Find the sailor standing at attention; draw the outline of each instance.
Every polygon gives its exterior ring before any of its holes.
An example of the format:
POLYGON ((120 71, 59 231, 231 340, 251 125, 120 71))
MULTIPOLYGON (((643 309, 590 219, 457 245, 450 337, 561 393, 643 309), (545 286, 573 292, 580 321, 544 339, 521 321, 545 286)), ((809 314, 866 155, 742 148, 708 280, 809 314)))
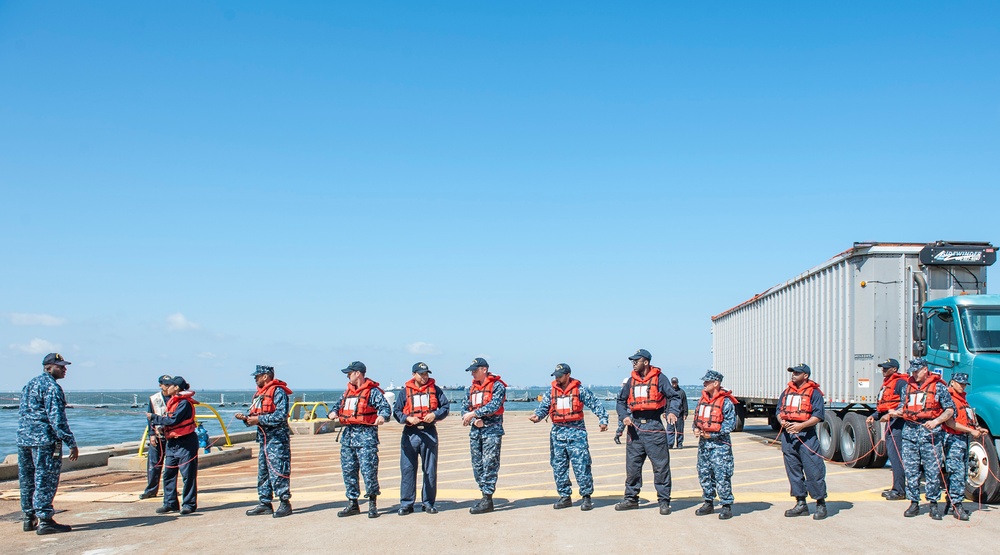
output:
POLYGON ((166 440, 163 461, 163 486, 164 494, 163 505, 156 509, 156 513, 161 514, 179 511, 183 516, 197 511, 198 440, 196 432, 195 407, 198 403, 194 398, 188 382, 181 376, 175 376, 168 381, 166 415, 162 416, 154 413, 145 414, 152 426, 163 426, 166 440), (180 505, 178 504, 177 481, 179 472, 183 483, 183 488, 180 505))
POLYGON ((568 364, 559 363, 551 375, 555 378, 550 389, 544 393, 538 407, 529 419, 536 423, 548 416, 552 419, 552 429, 550 433, 550 463, 553 469, 557 492, 561 498, 553 505, 554 510, 572 507, 572 485, 568 472, 572 464, 582 498, 581 510, 588 511, 593 508, 591 496, 594 490, 592 470, 592 460, 589 449, 588 436, 584 420, 584 407, 588 408, 599 418, 599 428, 602 433, 608 429, 608 413, 593 393, 570 375, 571 369, 568 364))
POLYGON ((280 518, 292 514, 292 508, 290 504, 290 469, 291 461, 289 417, 289 396, 292 392, 284 381, 275 379, 273 366, 257 365, 252 375, 257 387, 248 415, 238 413, 234 416, 248 425, 257 427, 256 439, 259 444, 258 457, 258 477, 257 488, 259 504, 245 512, 249 516, 254 516, 271 514, 273 518, 280 518), (275 496, 280 500, 277 512, 273 508, 272 503, 275 496))
POLYGON ((436 424, 449 414, 450 402, 441 388, 436 385, 427 364, 419 362, 412 366, 412 379, 406 382, 400 395, 396 397, 393 409, 393 417, 404 426, 401 436, 400 459, 400 506, 397 513, 401 516, 412 513, 416 495, 417 460, 420 459, 423 476, 421 495, 423 512, 436 515, 437 459, 439 442, 436 424))
MULTIPOLYGON (((146 499, 156 497, 160 487, 165 441, 162 426, 154 426, 148 422, 147 431, 148 444, 147 449, 147 484, 143 493, 139 495, 139 499, 146 499)), ((167 382, 173 378, 168 375, 161 375, 158 380, 160 391, 150 396, 147 412, 162 416, 166 416, 166 403, 168 398, 166 392, 169 386, 167 382)))
POLYGON ((791 491, 791 495, 796 498, 796 505, 784 513, 786 517, 808 516, 807 495, 811 495, 817 502, 813 520, 821 520, 827 517, 826 499, 827 495, 825 461, 819 454, 820 446, 815 426, 825 418, 825 402, 818 384, 810 379, 811 370, 808 365, 801 363, 786 370, 792 374, 792 378, 778 400, 777 419, 782 429, 781 436, 783 460, 791 491))
POLYGON ((337 513, 339 518, 360 514, 358 500, 360 493, 359 472, 364 479, 368 501, 368 518, 379 517, 376 500, 380 492, 378 477, 379 458, 378 453, 378 427, 390 417, 391 409, 378 383, 366 378, 367 367, 360 361, 355 361, 342 371, 349 379, 346 389, 339 402, 336 418, 344 427, 340 440, 341 449, 340 456, 341 468, 349 505, 337 513))
POLYGON ((734 470, 734 460, 730 436, 736 425, 736 400, 729 391, 721 388, 723 377, 721 373, 709 370, 702 379, 703 387, 702 395, 696 409, 693 425, 694 436, 699 438, 697 465, 698 478, 703 491, 704 504, 695 512, 700 517, 714 512, 714 499, 717 494, 722 505, 718 519, 725 520, 732 518, 731 506, 734 502, 731 481, 734 470))
POLYGON ((66 402, 64 392, 56 381, 65 377, 69 363, 59 353, 50 353, 43 358, 43 373, 29 381, 22 389, 19 408, 19 418, 16 441, 18 449, 18 468, 21 506, 23 514, 23 528, 24 532, 35 531, 39 535, 71 531, 71 526, 56 523, 53 519, 54 512, 53 501, 58 486, 62 465, 62 451, 64 442, 70 450, 69 459, 76 462, 79 453, 74 436, 69 427, 65 412, 66 402))
POLYGON ((463 425, 470 426, 470 444, 471 460, 474 477, 483 496, 470 510, 470 514, 483 514, 494 510, 493 498, 499 473, 502 438, 504 434, 503 421, 504 404, 506 397, 506 385, 499 376, 490 373, 487 361, 482 358, 475 358, 466 370, 471 373, 473 380, 464 405, 463 425))

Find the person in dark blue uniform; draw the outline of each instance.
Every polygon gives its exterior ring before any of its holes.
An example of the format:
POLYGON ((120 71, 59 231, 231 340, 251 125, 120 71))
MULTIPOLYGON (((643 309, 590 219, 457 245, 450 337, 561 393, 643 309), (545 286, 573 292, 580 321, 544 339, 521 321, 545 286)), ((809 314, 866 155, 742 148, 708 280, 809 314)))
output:
POLYGON ((434 379, 429 377, 431 372, 427 364, 419 362, 412 366, 412 379, 406 383, 394 402, 393 417, 404 426, 401 437, 400 466, 401 475, 400 488, 400 506, 397 513, 401 516, 412 513, 416 495, 416 477, 418 456, 422 463, 423 480, 421 494, 423 512, 436 515, 437 461, 439 442, 435 424, 449 415, 450 401, 440 387, 436 386, 434 379))
POLYGON ((67 365, 72 364, 57 353, 50 353, 43 358, 43 373, 29 381, 21 391, 17 436, 20 501, 23 514, 23 530, 42 535, 71 531, 71 526, 57 523, 53 520, 54 511, 53 504, 61 473, 63 443, 70 448, 69 459, 75 462, 79 454, 74 435, 70 429, 65 412, 66 402, 64 392, 56 381, 65 377, 67 365))
POLYGON ((258 505, 246 511, 247 516, 270 515, 276 519, 292 514, 292 508, 290 504, 290 469, 291 461, 289 415, 289 396, 292 392, 283 381, 275 379, 273 366, 257 365, 252 375, 257 387, 248 415, 239 412, 234 416, 248 425, 257 427, 256 439, 259 444, 258 453, 258 476, 257 489, 259 501, 258 505), (279 507, 275 512, 272 503, 275 496, 279 498, 279 507))
POLYGON ((653 469, 659 511, 660 515, 669 515, 671 495, 670 461, 667 436, 662 419, 666 412, 668 424, 676 424, 680 414, 680 399, 659 368, 650 365, 651 355, 646 349, 639 349, 629 359, 634 367, 630 377, 624 384, 617 399, 617 411, 619 419, 627 426, 625 492, 623 501, 614 506, 617 511, 631 510, 639 507, 638 499, 642 484, 642 468, 648 456, 653 469))
POLYGON ((810 379, 811 370, 808 365, 801 363, 786 370, 792 373, 792 379, 778 399, 777 419, 782 428, 781 435, 783 460, 792 495, 796 500, 796 505, 784 513, 786 517, 809 516, 809 511, 806 500, 808 494, 816 500, 816 509, 813 520, 821 520, 827 517, 826 499, 827 495, 825 461, 819 454, 820 446, 815 426, 825 418, 825 407, 823 395, 818 384, 810 379))
POLYGON ((684 438, 684 422, 688 416, 688 402, 686 392, 679 385, 679 381, 676 376, 671 379, 671 386, 680 398, 680 413, 677 422, 673 424, 668 424, 667 428, 668 442, 668 448, 682 449, 684 438))
MULTIPOLYGON (((139 499, 146 499, 156 497, 160 487, 165 440, 162 427, 147 423, 147 484, 145 490, 139 495, 139 499)), ((168 381, 173 380, 171 375, 161 375, 158 380, 161 391, 150 396, 147 412, 162 416, 166 415, 166 409, 168 381)))
POLYGON ((183 377, 176 376, 169 380, 167 410, 165 417, 152 413, 145 414, 151 425, 164 427, 164 434, 166 438, 163 469, 163 482, 164 496, 163 505, 156 509, 156 513, 161 514, 179 511, 183 515, 195 512, 197 507, 198 440, 195 431, 196 426, 194 405, 198 404, 194 397, 189 385, 183 377), (178 505, 177 482, 179 472, 183 483, 182 502, 178 505))
POLYGON ((905 483, 905 474, 902 456, 902 432, 905 420, 901 418, 890 418, 889 411, 896 409, 906 388, 907 375, 899 371, 899 362, 895 359, 890 358, 877 365, 882 369, 883 377, 883 384, 877 399, 876 412, 867 418, 867 424, 872 425, 878 421, 886 424, 884 436, 884 444, 887 456, 890 462, 893 479, 892 487, 881 494, 888 500, 906 500, 905 483))

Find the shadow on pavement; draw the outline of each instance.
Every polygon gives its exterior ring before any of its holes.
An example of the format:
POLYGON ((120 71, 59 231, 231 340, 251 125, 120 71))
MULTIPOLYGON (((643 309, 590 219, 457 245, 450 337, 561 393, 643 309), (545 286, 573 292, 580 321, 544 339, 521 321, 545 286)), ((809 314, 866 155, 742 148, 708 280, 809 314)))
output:
POLYGON ((765 511, 773 507, 773 504, 768 502, 752 502, 740 503, 737 499, 737 502, 733 504, 732 508, 733 516, 735 517, 749 514, 760 511, 765 511))
POLYGON ((827 501, 828 518, 833 517, 837 515, 842 511, 853 509, 854 503, 845 501, 827 501))
POLYGON ((80 524, 72 524, 72 532, 95 530, 101 530, 136 527, 144 527, 156 525, 174 521, 180 518, 175 514, 162 516, 160 515, 153 516, 131 517, 115 518, 80 524))

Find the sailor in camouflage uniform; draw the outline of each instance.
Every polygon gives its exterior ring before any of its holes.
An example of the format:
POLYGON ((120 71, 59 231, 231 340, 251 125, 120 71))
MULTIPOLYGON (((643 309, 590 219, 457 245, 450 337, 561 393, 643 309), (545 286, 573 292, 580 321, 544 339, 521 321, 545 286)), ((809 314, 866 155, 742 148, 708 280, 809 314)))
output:
POLYGON ((572 506, 571 494, 572 486, 569 475, 570 464, 578 481, 579 491, 582 497, 581 510, 588 511, 594 507, 591 498, 594 488, 587 432, 584 420, 584 407, 588 408, 599 418, 599 428, 602 433, 608 429, 608 413, 592 392, 570 376, 571 370, 569 364, 559 363, 551 375, 555 377, 550 389, 545 392, 538 407, 529 419, 536 423, 550 415, 553 423, 550 435, 550 461, 560 499, 553 505, 554 510, 572 506))
POLYGON ((54 512, 53 501, 58 486, 62 465, 62 448, 64 443, 70 448, 69 459, 73 461, 77 460, 79 453, 74 436, 69 427, 65 412, 66 402, 64 392, 56 381, 65 377, 67 365, 72 364, 57 353, 50 353, 43 358, 43 373, 29 381, 22 390, 20 400, 19 421, 16 440, 18 448, 18 463, 21 507, 24 515, 23 530, 42 535, 71 531, 71 526, 56 523, 53 519, 54 512))
POLYGON ((704 504, 696 510, 696 515, 703 516, 714 512, 714 500, 717 493, 722 505, 719 516, 722 521, 732 518, 731 506, 734 502, 731 480, 734 470, 734 460, 730 436, 736 425, 735 399, 730 392, 721 388, 723 374, 709 370, 702 379, 704 385, 702 395, 696 409, 692 428, 695 436, 699 438, 697 465, 698 478, 703 491, 704 504))
POLYGON ((954 509, 954 518, 965 521, 970 519, 969 513, 963 506, 969 469, 969 436, 978 440, 987 430, 978 426, 978 421, 972 408, 966 398, 966 389, 970 383, 968 373, 955 373, 951 380, 949 392, 955 405, 955 413, 951 419, 944 424, 945 436, 944 452, 945 456, 945 471, 947 475, 947 494, 949 501, 945 509, 946 514, 950 507, 954 509))
POLYGON ((391 408, 378 384, 366 377, 366 367, 361 361, 355 361, 342 371, 349 379, 347 388, 339 402, 336 418, 344 427, 340 439, 341 450, 340 463, 349 505, 337 513, 340 518, 360 514, 358 499, 360 495, 359 472, 364 479, 368 501, 368 518, 375 518, 379 516, 376 499, 380 492, 378 480, 378 427, 387 421, 391 413, 391 408))
POLYGON ((259 501, 258 505, 246 511, 247 516, 272 515, 275 519, 293 514, 290 502, 290 466, 291 462, 289 417, 289 396, 292 392, 283 381, 274 378, 274 370, 273 366, 257 365, 252 375, 255 380, 257 387, 248 415, 237 413, 234 417, 241 420, 248 426, 257 426, 256 440, 260 445, 258 451, 258 481, 257 488, 259 501), (272 501, 276 495, 280 502, 276 512, 273 508, 272 501))
POLYGON ((471 515, 494 511, 493 498, 499 473, 502 438, 504 434, 503 421, 504 404, 506 396, 506 385, 499 376, 490 373, 487 361, 477 357, 465 371, 472 373, 473 383, 467 391, 467 397, 463 406, 463 425, 470 426, 470 444, 471 460, 474 476, 483 496, 470 510, 471 515))
POLYGON ((903 441, 903 461, 906 483, 906 495, 911 503, 904 513, 905 518, 917 516, 919 509, 921 468, 923 473, 926 500, 930 502, 929 514, 932 519, 941 520, 943 515, 938 506, 941 490, 941 475, 944 463, 943 449, 945 433, 941 426, 954 415, 955 406, 944 382, 937 374, 931 373, 924 358, 917 358, 912 361, 909 370, 910 377, 898 409, 890 412, 890 417, 902 417, 905 421, 902 435, 903 441))

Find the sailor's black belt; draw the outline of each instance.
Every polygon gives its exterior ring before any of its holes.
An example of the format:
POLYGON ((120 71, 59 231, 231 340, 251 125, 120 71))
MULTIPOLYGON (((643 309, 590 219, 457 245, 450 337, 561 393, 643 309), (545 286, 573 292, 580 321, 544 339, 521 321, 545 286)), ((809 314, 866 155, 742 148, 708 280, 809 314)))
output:
POLYGON ((638 418, 633 418, 633 423, 644 424, 656 422, 662 423, 661 419, 655 418, 657 419, 650 418, 646 419, 638 418))

